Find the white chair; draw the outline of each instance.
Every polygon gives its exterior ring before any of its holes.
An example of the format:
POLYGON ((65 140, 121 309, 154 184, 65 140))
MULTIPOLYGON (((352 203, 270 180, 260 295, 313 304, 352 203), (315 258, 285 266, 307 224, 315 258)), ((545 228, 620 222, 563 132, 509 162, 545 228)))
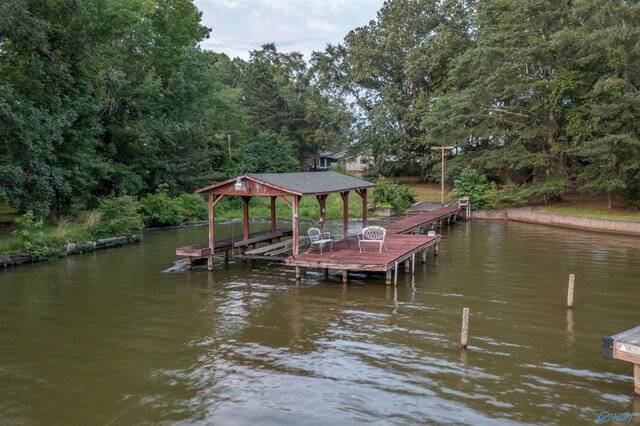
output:
POLYGON ((379 244, 380 250, 380 254, 383 246, 387 250, 388 250, 384 242, 386 234, 386 229, 382 227, 378 226, 370 226, 362 229, 361 233, 358 236, 358 246, 361 253, 362 251, 362 244, 367 243, 375 243, 379 244))
POLYGON ((308 234, 310 243, 310 247, 307 251, 307 254, 314 246, 318 246, 321 256, 324 248, 328 244, 331 252, 334 240, 331 236, 330 232, 326 231, 322 231, 318 228, 313 227, 308 229, 308 234))

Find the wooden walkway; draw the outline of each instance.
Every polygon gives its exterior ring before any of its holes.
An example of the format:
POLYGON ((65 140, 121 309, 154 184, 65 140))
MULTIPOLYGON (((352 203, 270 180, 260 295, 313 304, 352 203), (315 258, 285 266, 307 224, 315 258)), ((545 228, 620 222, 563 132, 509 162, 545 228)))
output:
MULTIPOLYGON (((292 235, 292 229, 280 228, 273 234, 270 230, 255 232, 250 234, 249 239, 245 241, 243 235, 221 240, 217 240, 215 244, 215 253, 223 252, 227 253, 235 247, 254 245, 261 242, 268 242, 292 235)), ((176 250, 176 255, 194 258, 201 258, 210 256, 211 252, 207 243, 200 243, 178 248, 176 250)))
POLYGON ((413 233, 416 229, 428 227, 432 224, 436 222, 450 218, 457 215, 461 212, 461 209, 457 207, 444 207, 434 211, 417 214, 412 215, 404 219, 390 223, 385 226, 388 234, 404 234, 413 233))
POLYGON ((634 391, 636 395, 640 396, 640 326, 635 327, 612 336, 603 336, 603 357, 606 359, 616 359, 634 363, 634 391))

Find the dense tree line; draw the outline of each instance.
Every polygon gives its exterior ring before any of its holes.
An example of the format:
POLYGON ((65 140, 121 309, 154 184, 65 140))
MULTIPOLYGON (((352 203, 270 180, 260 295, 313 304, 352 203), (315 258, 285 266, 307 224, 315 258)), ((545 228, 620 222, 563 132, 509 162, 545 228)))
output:
POLYGON ((39 216, 68 214, 76 202, 91 206, 101 197, 115 191, 137 196, 154 192, 159 185, 167 184, 173 193, 188 192, 237 172, 282 171, 299 170, 299 160, 320 147, 336 142, 350 129, 350 116, 337 103, 322 95, 311 83, 309 70, 301 55, 279 53, 272 44, 252 53, 249 62, 202 50, 197 46, 212 30, 201 25, 201 14, 189 0, 6 0, 0 3, 0 202, 7 202, 21 211, 32 210, 39 216))
POLYGON ((519 191, 521 195, 558 195, 566 192, 570 180, 582 184, 584 190, 594 193, 610 193, 626 190, 630 202, 640 207, 640 93, 640 5, 634 1, 612 0, 394 0, 385 3, 375 20, 350 32, 342 43, 315 54, 313 62, 321 87, 329 94, 349 102, 358 120, 358 144, 376 158, 375 172, 386 174, 412 166, 420 169, 424 178, 439 176, 439 166, 429 147, 443 144, 456 146, 447 175, 450 184, 464 166, 472 166, 506 187, 512 193, 519 191))
POLYGON ((0 3, 0 199, 22 211, 33 210, 37 216, 66 214, 77 202, 91 207, 103 196, 113 192, 142 196, 166 184, 174 195, 241 172, 298 170, 300 161, 320 148, 346 147, 371 154, 370 176, 417 171, 425 179, 439 180, 439 161, 429 148, 444 144, 457 147, 450 155, 446 178, 450 184, 469 165, 500 185, 505 199, 562 194, 573 181, 592 193, 626 193, 630 202, 640 204, 640 94, 640 6, 633 0, 387 0, 374 21, 347 34, 343 42, 315 53, 309 65, 299 53, 281 53, 270 43, 251 53, 248 61, 200 49, 197 44, 212 32, 201 24, 201 15, 190 0, 6 0, 0 3))

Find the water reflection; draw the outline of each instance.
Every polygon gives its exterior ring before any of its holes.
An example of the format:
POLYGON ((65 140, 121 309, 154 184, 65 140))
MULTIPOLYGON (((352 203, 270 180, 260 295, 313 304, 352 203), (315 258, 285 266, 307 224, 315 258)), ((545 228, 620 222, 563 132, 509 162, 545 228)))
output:
MULTIPOLYGON (((405 274, 401 264, 397 287, 385 285, 385 274, 350 274, 348 286, 342 283, 341 274, 309 271, 297 282, 293 270, 278 264, 232 262, 225 268, 221 259, 212 274, 203 269, 181 274, 161 274, 174 258, 173 248, 206 239, 206 228, 196 228, 150 233, 143 244, 0 273, 0 419, 2 424, 97 423, 293 424, 524 424, 593 422, 599 412, 639 411, 637 398, 631 398, 632 380, 630 364, 600 359, 600 337, 637 325, 639 258, 638 240, 513 223, 479 222, 451 225, 444 233, 439 256, 428 255, 424 265, 419 260, 414 273, 405 274), (468 351, 459 351, 461 308, 470 307, 473 313, 468 351), (575 310, 565 309, 567 274, 577 274, 575 310)), ((234 230, 220 226, 220 238, 234 230)))

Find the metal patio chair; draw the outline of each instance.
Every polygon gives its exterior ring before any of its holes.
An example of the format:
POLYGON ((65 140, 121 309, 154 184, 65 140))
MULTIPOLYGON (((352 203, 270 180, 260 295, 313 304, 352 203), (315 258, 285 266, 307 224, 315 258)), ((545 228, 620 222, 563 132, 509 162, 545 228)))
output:
POLYGON ((361 253, 362 251, 362 244, 367 243, 378 243, 380 248, 379 251, 381 254, 383 246, 388 252, 388 249, 384 243, 386 234, 386 229, 382 227, 378 226, 369 226, 364 228, 363 228, 360 234, 358 234, 358 246, 361 253))
POLYGON ((318 228, 313 227, 308 229, 308 234, 310 243, 310 247, 307 251, 307 254, 315 245, 319 248, 321 256, 324 248, 328 244, 331 252, 334 240, 331 236, 330 232, 326 231, 322 231, 318 228))

